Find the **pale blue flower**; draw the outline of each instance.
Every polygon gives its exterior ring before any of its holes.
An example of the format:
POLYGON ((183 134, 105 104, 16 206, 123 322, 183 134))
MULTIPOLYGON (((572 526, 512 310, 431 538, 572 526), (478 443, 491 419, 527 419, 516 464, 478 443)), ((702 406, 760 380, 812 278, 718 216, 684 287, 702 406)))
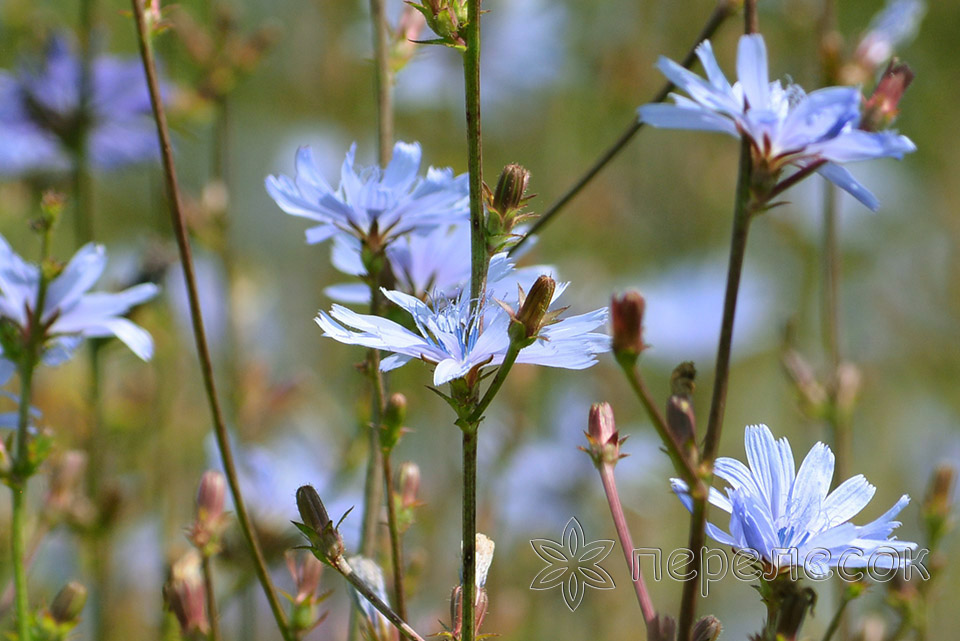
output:
POLYGON ((145 75, 140 60, 101 56, 92 60, 89 103, 89 124, 81 122, 80 102, 81 60, 71 49, 65 37, 59 36, 52 39, 42 64, 23 65, 16 74, 0 71, 0 175, 17 175, 40 171, 69 170, 74 164, 82 132, 86 131, 87 159, 95 169, 114 169, 159 158, 159 148, 145 75))
MULTIPOLYGON (((402 366, 413 359, 420 359, 435 365, 434 384, 439 385, 464 376, 474 368, 495 367, 503 362, 510 343, 507 331, 511 317, 488 292, 479 312, 472 312, 467 291, 453 298, 438 296, 425 301, 401 292, 383 290, 386 297, 412 317, 416 331, 412 331, 391 320, 377 316, 358 314, 340 305, 334 305, 329 315, 321 311, 316 320, 326 336, 343 343, 378 349, 394 353, 381 361, 381 370, 386 371, 402 366)), ((596 363, 596 355, 609 350, 609 337, 592 331, 606 322, 607 309, 603 308, 589 313, 570 317, 548 325, 541 330, 540 338, 520 352, 517 362, 570 369, 583 369, 596 363)), ((554 300, 562 293, 567 284, 557 284, 554 300)))
POLYGON ((855 56, 859 61, 872 68, 877 68, 891 58, 896 49, 912 40, 916 35, 927 7, 923 0, 889 0, 884 8, 872 20, 858 46, 855 56))
POLYGON ((822 175, 850 193, 868 207, 876 210, 879 204, 875 197, 846 170, 837 164, 884 157, 900 158, 916 148, 908 138, 891 131, 869 132, 858 129, 861 111, 861 93, 857 87, 829 87, 807 94, 797 85, 782 86, 779 81, 769 82, 766 47, 761 35, 751 34, 740 37, 737 60, 738 83, 731 85, 720 69, 708 40, 697 47, 697 54, 706 72, 706 80, 668 59, 661 57, 657 66, 671 82, 687 93, 689 97, 672 94, 675 104, 647 104, 638 109, 640 121, 655 127, 700 130, 725 133, 738 138, 743 136, 751 141, 755 158, 762 158, 775 173, 787 165, 804 167, 816 162, 827 161, 818 171, 822 175))
MULTIPOLYGON (((113 336, 121 340, 141 359, 149 360, 153 352, 153 343, 150 333, 122 316, 133 307, 153 298, 158 292, 157 286, 151 283, 140 284, 118 293, 89 292, 103 272, 106 265, 106 254, 103 247, 91 243, 84 246, 76 253, 60 274, 49 282, 40 319, 46 328, 47 341, 44 346, 43 361, 49 365, 55 365, 70 358, 73 351, 83 338, 99 338, 113 336)), ((15 253, 4 238, 0 235, 0 319, 22 329, 28 327, 36 309, 40 278, 40 269, 37 265, 28 263, 15 253)), ((0 371, 12 372, 13 364, 0 356, 0 371)))
MULTIPOLYGON (((835 460, 830 448, 822 443, 815 444, 796 471, 792 450, 786 438, 775 440, 767 425, 756 425, 745 428, 745 447, 749 468, 737 459, 719 457, 714 464, 714 474, 728 483, 725 495, 711 487, 708 502, 730 515, 729 533, 708 522, 707 533, 719 543, 743 550, 752 550, 766 563, 777 568, 801 565, 814 575, 825 575, 828 567, 858 568, 869 567, 891 568, 904 566, 908 561, 904 554, 917 548, 916 544, 891 538, 891 532, 901 524, 893 519, 910 501, 904 494, 889 511, 867 525, 857 526, 850 522, 872 499, 876 489, 861 474, 850 478, 830 492, 835 460)), ((686 483, 679 479, 671 479, 672 487, 688 510, 693 507, 686 483)))
POLYGON ((342 165, 339 187, 334 191, 319 172, 310 147, 301 147, 296 154, 296 177, 270 176, 266 179, 266 189, 282 210, 289 214, 313 220, 320 224, 306 231, 307 243, 319 243, 343 232, 361 239, 374 235, 384 244, 397 237, 410 232, 424 232, 439 226, 450 225, 468 217, 469 188, 466 174, 455 176, 452 169, 429 168, 425 177, 418 176, 422 153, 419 143, 396 142, 390 162, 385 169, 354 166, 356 144, 352 145, 342 165))

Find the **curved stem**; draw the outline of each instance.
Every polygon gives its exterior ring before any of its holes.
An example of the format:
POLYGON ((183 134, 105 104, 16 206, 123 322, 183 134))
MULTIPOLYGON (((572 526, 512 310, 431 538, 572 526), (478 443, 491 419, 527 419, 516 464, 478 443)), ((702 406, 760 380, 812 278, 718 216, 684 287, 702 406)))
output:
POLYGON ((394 592, 394 602, 396 606, 397 612, 402 619, 407 620, 404 585, 404 565, 402 545, 396 512, 396 494, 394 486, 390 452, 386 450, 383 454, 383 473, 385 484, 388 524, 393 566, 394 592))
MULTIPOLYGON (((539 218, 531 227, 529 232, 508 252, 512 255, 534 235, 545 226, 596 177, 605 166, 616 157, 633 137, 644 127, 644 123, 634 118, 613 144, 599 156, 599 157, 575 183, 564 192, 539 218)), ((696 60, 696 49, 701 42, 710 38, 725 21, 736 12, 738 3, 730 0, 721 0, 712 13, 698 35, 694 44, 688 51, 681 63, 683 67, 690 68, 696 60)), ((650 102, 654 103, 663 102, 675 87, 672 83, 667 82, 650 102)))
POLYGON ((204 327, 190 245, 182 208, 168 127, 163 104, 161 99, 153 54, 141 0, 131 0, 143 66, 147 77, 152 106, 160 143, 172 224, 177 242, 186 284, 195 340, 206 394, 211 413, 214 431, 224 470, 230 487, 239 524, 250 549, 256 573, 283 638, 288 641, 294 641, 275 590, 241 493, 234 460, 214 378, 212 361, 204 327))
POLYGON ((516 343, 511 342, 503 362, 498 369, 494 377, 494 379, 488 387, 484 395, 470 415, 466 420, 466 425, 476 424, 477 426, 482 419, 486 410, 504 383, 521 350, 516 343))

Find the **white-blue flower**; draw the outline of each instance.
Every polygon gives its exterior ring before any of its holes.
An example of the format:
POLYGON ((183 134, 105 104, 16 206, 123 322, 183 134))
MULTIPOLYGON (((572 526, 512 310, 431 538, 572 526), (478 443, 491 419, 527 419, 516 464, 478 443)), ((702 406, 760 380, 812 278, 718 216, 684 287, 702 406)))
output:
POLYGON ((469 188, 466 174, 455 176, 452 169, 429 168, 425 177, 418 176, 422 153, 419 143, 396 142, 392 158, 386 168, 354 166, 356 144, 352 145, 342 166, 340 184, 334 191, 319 172, 310 147, 301 147, 296 154, 296 177, 270 176, 266 179, 266 189, 282 210, 289 214, 309 219, 320 223, 306 231, 307 243, 320 243, 342 232, 362 239, 375 234, 382 245, 403 234, 411 232, 424 232, 440 225, 450 225, 468 217, 469 188))
MULTIPOLYGON (((725 495, 711 487, 708 502, 731 515, 728 533, 708 522, 706 531, 716 542, 743 550, 752 550, 767 564, 779 569, 801 564, 805 571, 817 575, 825 575, 828 567, 859 568, 865 567, 882 568, 903 567, 908 561, 904 552, 916 549, 916 544, 891 538, 891 532, 901 524, 893 519, 910 501, 904 494, 892 508, 877 519, 861 527, 850 522, 872 499, 876 489, 861 474, 850 478, 830 492, 835 460, 830 448, 822 443, 815 444, 796 471, 792 450, 786 439, 775 440, 767 425, 756 425, 745 428, 745 447, 749 468, 737 459, 721 457, 715 461, 714 474, 729 483, 725 495)), ((685 481, 673 478, 670 484, 688 510, 693 507, 685 481)))
POLYGON ((640 107, 638 113, 641 121, 655 127, 722 132, 738 138, 743 136, 751 141, 755 158, 761 158, 774 173, 788 165, 803 167, 819 161, 828 161, 817 170, 822 175, 850 193, 868 207, 875 210, 880 206, 878 200, 846 170, 837 164, 884 157, 902 158, 903 154, 915 151, 915 145, 907 138, 892 131, 868 132, 858 128, 861 110, 861 93, 857 87, 829 87, 807 94, 797 85, 782 86, 779 81, 769 82, 766 46, 761 35, 751 34, 740 37, 737 60, 738 83, 731 85, 720 69, 708 40, 696 49, 707 76, 706 80, 668 59, 661 57, 657 66, 671 82, 690 96, 671 94, 675 104, 648 104, 640 107))
MULTIPOLYGON (((434 384, 439 385, 467 375, 472 369, 497 366, 503 362, 510 344, 508 333, 510 316, 488 293, 480 312, 471 312, 469 298, 464 292, 453 298, 438 296, 426 302, 402 292, 383 290, 385 296, 411 316, 416 332, 389 319, 356 313, 340 305, 334 305, 330 313, 320 312, 316 321, 324 331, 324 335, 343 343, 378 349, 394 353, 381 361, 381 370, 386 371, 402 366, 413 359, 420 359, 435 365, 434 384)), ((516 362, 570 369, 583 369, 596 363, 596 355, 609 350, 609 336, 592 331, 606 323, 607 309, 603 308, 585 314, 569 317, 544 327, 540 333, 540 338, 520 352, 516 362)), ((558 284, 554 297, 554 302, 567 285, 558 284)))
MULTIPOLYGON (((154 297, 159 289, 152 283, 140 284, 118 293, 89 292, 104 271, 107 259, 104 247, 88 243, 77 252, 59 275, 49 282, 40 319, 46 330, 47 341, 44 347, 43 361, 51 366, 69 359, 74 348, 85 338, 116 336, 141 358, 148 361, 154 352, 150 333, 122 316, 133 307, 154 297)), ((37 265, 28 263, 15 253, 5 239, 0 235, 0 319, 25 329, 36 312, 41 270, 37 265)), ((14 371, 14 365, 0 355, 0 369, 7 378, 14 371)))

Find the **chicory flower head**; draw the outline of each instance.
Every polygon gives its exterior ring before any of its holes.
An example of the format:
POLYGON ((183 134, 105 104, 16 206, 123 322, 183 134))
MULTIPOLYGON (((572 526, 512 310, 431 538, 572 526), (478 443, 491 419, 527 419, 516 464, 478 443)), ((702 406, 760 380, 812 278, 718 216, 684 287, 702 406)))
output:
POLYGON ((289 214, 310 219, 320 224, 306 231, 307 243, 320 243, 343 232, 366 242, 375 237, 380 248, 395 238, 410 232, 424 233, 438 226, 450 225, 468 217, 469 188, 466 174, 455 176, 452 169, 429 168, 425 177, 418 176, 422 153, 419 143, 396 142, 391 160, 386 168, 355 166, 355 142, 350 148, 342 165, 340 186, 334 191, 319 172, 310 147, 301 147, 296 154, 296 177, 270 176, 266 179, 266 189, 282 210, 289 214))
MULTIPOLYGON (((714 462, 714 473, 729 484, 725 495, 711 487, 708 502, 730 515, 729 533, 708 522, 707 533, 719 543, 743 550, 752 550, 765 563, 778 569, 802 565, 805 571, 816 576, 826 575, 829 567, 858 568, 866 567, 899 568, 907 563, 903 553, 916 548, 916 544, 890 538, 891 532, 901 524, 893 519, 910 501, 904 494, 892 508, 877 519, 863 526, 856 526, 849 521, 871 501, 876 489, 861 475, 856 475, 829 492, 834 472, 834 456, 829 447, 822 443, 815 444, 796 471, 792 450, 786 438, 775 440, 767 425, 756 425, 745 428, 745 448, 749 467, 736 459, 721 457, 714 462)), ((693 508, 686 483, 679 479, 670 479, 674 490, 689 511, 693 508)))
MULTIPOLYGON (((334 305, 330 313, 320 312, 316 321, 324 331, 324 335, 343 343, 378 349, 394 353, 381 361, 381 370, 386 371, 402 366, 413 359, 420 359, 435 365, 434 384, 438 386, 455 379, 464 377, 475 368, 493 367, 502 363, 510 345, 508 330, 511 320, 509 313, 495 301, 491 288, 477 312, 471 309, 469 292, 465 291, 454 297, 438 295, 428 298, 427 302, 401 292, 383 290, 385 296, 412 317, 415 332, 391 320, 377 316, 358 314, 340 305, 334 305)), ((606 322, 606 307, 588 313, 563 319, 545 326, 531 345, 521 350, 516 362, 570 369, 583 369, 596 363, 596 355, 609 350, 609 336, 592 331, 606 322)), ((565 284, 557 286, 553 298, 554 302, 565 288, 565 284)))
MULTIPOLYGON (((118 293, 88 292, 103 273, 106 263, 105 249, 99 245, 87 244, 78 251, 59 275, 49 281, 39 320, 46 333, 42 358, 47 365, 55 365, 68 360, 82 339, 114 336, 123 342, 141 359, 148 360, 152 357, 153 343, 150 333, 122 316, 133 307, 154 297, 159 289, 152 283, 140 284, 118 293)), ((14 252, 4 238, 0 235, 0 323, 9 323, 22 332, 28 328, 36 311, 41 276, 40 267, 26 262, 14 252)), ((6 380, 15 368, 8 355, 0 355, 0 379, 6 380)))
POLYGON ((707 76, 705 80, 667 58, 661 58, 657 66, 666 77, 690 97, 672 94, 675 104, 648 104, 640 107, 638 113, 641 121, 655 127, 722 132, 738 138, 742 136, 750 141, 755 161, 774 176, 787 165, 803 168, 815 163, 825 162, 819 173, 853 195, 870 209, 877 210, 878 200, 846 170, 836 164, 885 157, 902 158, 903 154, 915 151, 915 145, 907 138, 892 131, 871 132, 858 129, 861 112, 861 93, 857 87, 829 87, 806 94, 798 85, 782 86, 779 81, 769 82, 766 46, 760 34, 749 34, 740 37, 737 60, 738 83, 731 85, 720 69, 709 41, 704 41, 696 50, 707 76))
POLYGON ((45 57, 40 63, 24 64, 16 74, 0 71, 0 175, 17 175, 40 171, 60 171, 72 168, 83 144, 89 164, 96 169, 107 170, 158 159, 159 149, 145 75, 140 60, 101 56, 92 60, 88 104, 84 115, 81 102, 82 63, 63 36, 56 36, 49 43, 45 57))

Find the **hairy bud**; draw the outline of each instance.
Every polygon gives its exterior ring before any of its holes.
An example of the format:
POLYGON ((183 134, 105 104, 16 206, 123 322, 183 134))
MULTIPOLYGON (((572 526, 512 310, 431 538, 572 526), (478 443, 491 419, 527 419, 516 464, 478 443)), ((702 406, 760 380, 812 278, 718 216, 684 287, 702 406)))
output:
POLYGON ((715 641, 720 635, 723 629, 719 620, 712 615, 708 615, 699 619, 694 626, 692 633, 692 641, 715 641))
POLYGON ((864 104, 860 125, 862 129, 869 131, 877 131, 889 127, 898 114, 898 105, 904 93, 914 79, 914 74, 908 65, 893 59, 889 64, 878 84, 873 94, 864 104))

